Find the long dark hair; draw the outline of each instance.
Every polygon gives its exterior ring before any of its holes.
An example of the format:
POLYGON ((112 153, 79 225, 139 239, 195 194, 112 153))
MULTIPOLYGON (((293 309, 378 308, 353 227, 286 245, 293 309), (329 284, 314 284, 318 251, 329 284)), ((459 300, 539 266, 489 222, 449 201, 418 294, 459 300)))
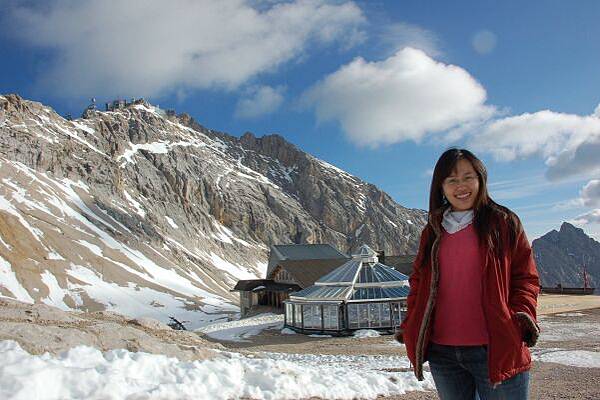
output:
POLYGON ((484 164, 471 152, 465 149, 451 148, 442 154, 435 165, 430 190, 428 222, 427 226, 434 234, 429 236, 426 260, 429 256, 434 239, 441 234, 441 223, 444 211, 450 206, 444 196, 442 185, 445 179, 454 171, 459 160, 463 159, 470 162, 477 175, 479 182, 479 190, 473 205, 474 216, 473 223, 481 245, 485 246, 499 258, 507 248, 511 248, 514 244, 519 222, 515 214, 505 207, 498 204, 491 199, 487 189, 487 171, 484 164), (508 235, 510 243, 505 243, 502 238, 498 223, 502 219, 508 221, 509 230, 508 235))

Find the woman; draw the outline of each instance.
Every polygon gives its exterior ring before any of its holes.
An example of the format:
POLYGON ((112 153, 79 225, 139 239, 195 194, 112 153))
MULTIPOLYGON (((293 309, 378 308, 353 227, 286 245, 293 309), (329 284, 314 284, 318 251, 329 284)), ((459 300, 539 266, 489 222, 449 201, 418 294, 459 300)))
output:
POLYGON ((511 211, 493 201, 487 191, 487 173, 483 163, 470 152, 463 149, 450 149, 442 154, 435 167, 430 192, 428 223, 422 233, 419 249, 410 280, 410 293, 407 298, 408 310, 396 338, 405 343, 407 353, 418 379, 423 381, 423 362, 428 361, 441 400, 466 399, 527 399, 528 386, 531 358, 528 347, 535 345, 540 330, 536 322, 536 307, 539 288, 539 279, 530 246, 518 217, 511 211))

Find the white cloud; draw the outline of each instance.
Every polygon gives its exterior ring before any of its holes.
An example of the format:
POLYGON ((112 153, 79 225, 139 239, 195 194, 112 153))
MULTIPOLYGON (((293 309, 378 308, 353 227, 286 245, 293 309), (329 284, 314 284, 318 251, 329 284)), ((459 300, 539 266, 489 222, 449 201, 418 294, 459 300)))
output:
POLYGON ((496 45, 497 41, 497 36, 492 32, 488 30, 483 30, 478 32, 473 36, 472 41, 472 45, 475 50, 480 54, 488 54, 492 52, 496 45))
POLYGON ((576 217, 573 221, 573 222, 580 225, 589 224, 600 224, 600 209, 596 209, 576 217))
POLYGON ((255 86, 248 90, 245 97, 239 100, 236 107, 235 116, 241 118, 254 118, 274 112, 283 103, 284 99, 283 93, 285 89, 282 85, 275 88, 268 86, 255 86))
POLYGON ((325 0, 298 0, 271 5, 267 2, 203 0, 174 0, 167 3, 158 0, 138 1, 59 1, 39 7, 29 6, 12 6, 2 24, 27 44, 51 50, 56 55, 40 77, 40 84, 65 96, 111 96, 115 95, 154 96, 174 92, 182 87, 203 89, 215 87, 236 88, 258 74, 271 72, 284 63, 306 56, 308 46, 337 44, 344 45, 356 41, 365 18, 360 8, 352 2, 332 2, 325 0))
POLYGON ((315 85, 303 95, 303 104, 314 107, 318 120, 338 120, 351 140, 357 144, 374 146, 410 140, 419 141, 428 134, 445 131, 456 126, 493 115, 494 108, 485 105, 486 91, 468 72, 458 66, 441 63, 433 59, 420 49, 404 48, 385 60, 377 62, 369 62, 359 57, 331 74, 315 85))
POLYGON ((600 170, 600 114, 597 107, 595 113, 587 116, 559 113, 547 110, 499 119, 487 124, 480 134, 473 135, 469 141, 469 146, 476 150, 491 153, 498 159, 506 161, 533 156, 539 156, 543 157, 548 167, 546 175, 550 180, 556 180, 578 175, 589 176, 597 174, 600 170))
MULTIPOLYGON (((559 113, 547 110, 499 119, 489 123, 484 127, 481 134, 474 134, 469 141, 469 146, 478 151, 483 151, 494 154, 497 159, 506 161, 540 155, 545 161, 547 168, 545 175, 551 182, 545 181, 517 190, 518 194, 528 190, 532 194, 541 187, 571 180, 594 177, 600 175, 600 105, 591 114, 582 116, 571 114, 559 113)), ((588 182, 581 190, 580 198, 570 202, 572 206, 600 207, 600 181, 595 179, 588 182)), ((600 209, 593 209, 575 218, 574 222, 581 225, 600 223, 600 209)))
MULTIPOLYGON (((600 180, 597 179, 589 181, 582 189, 581 192, 581 200, 583 204, 588 207, 600 207, 600 180)), ((600 153, 598 155, 600 158, 600 153)))

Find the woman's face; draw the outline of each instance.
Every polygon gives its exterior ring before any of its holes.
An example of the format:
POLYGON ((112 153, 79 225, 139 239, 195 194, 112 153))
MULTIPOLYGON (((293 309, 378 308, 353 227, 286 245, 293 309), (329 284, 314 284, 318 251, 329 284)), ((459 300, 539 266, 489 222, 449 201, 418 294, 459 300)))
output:
POLYGON ((460 159, 457 163, 455 168, 451 174, 443 181, 442 187, 444 195, 448 199, 453 211, 463 211, 472 209, 479 191, 479 181, 478 176, 471 163, 465 159, 460 159))

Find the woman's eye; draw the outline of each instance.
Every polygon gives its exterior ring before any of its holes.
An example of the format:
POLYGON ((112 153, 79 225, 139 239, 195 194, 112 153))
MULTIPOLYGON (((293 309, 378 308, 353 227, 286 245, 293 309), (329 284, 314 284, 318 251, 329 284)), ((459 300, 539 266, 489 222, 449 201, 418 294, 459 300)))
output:
POLYGON ((468 176, 464 178, 466 179, 464 180, 469 181, 471 181, 475 178, 472 176, 468 176))
POLYGON ((458 183, 458 179, 455 178, 451 178, 446 180, 447 184, 454 185, 458 183))

